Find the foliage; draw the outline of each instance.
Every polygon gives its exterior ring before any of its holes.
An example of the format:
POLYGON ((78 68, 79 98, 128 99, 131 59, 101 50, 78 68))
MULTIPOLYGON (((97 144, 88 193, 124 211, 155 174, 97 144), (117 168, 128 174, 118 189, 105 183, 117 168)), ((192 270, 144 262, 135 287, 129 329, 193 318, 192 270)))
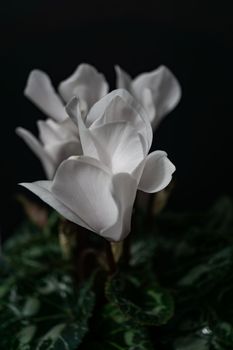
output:
POLYGON ((88 321, 92 314, 95 302, 95 297, 92 287, 93 282, 90 278, 78 288, 73 284, 70 268, 62 258, 61 252, 56 237, 53 232, 57 225, 53 221, 49 231, 40 232, 28 222, 22 225, 17 234, 5 245, 5 253, 1 262, 0 313, 0 349, 32 349, 41 350, 58 349, 73 350, 77 348, 88 330, 88 321))
MULTIPOLYGON (((122 258, 119 262, 117 271, 111 276, 101 266, 96 270, 98 259, 95 260, 91 271, 82 281, 75 277, 75 267, 73 261, 62 254, 58 239, 59 224, 60 218, 54 213, 50 214, 46 227, 39 229, 27 219, 10 239, 5 243, 0 261, 0 350, 6 350, 64 350, 88 349, 103 350, 233 350, 233 200, 224 196, 209 211, 200 213, 178 213, 164 212, 151 221, 150 226, 146 225, 146 216, 142 211, 135 214, 134 231, 131 235, 129 259, 122 258)), ((102 249, 102 241, 92 236, 88 243, 94 252, 102 249)))

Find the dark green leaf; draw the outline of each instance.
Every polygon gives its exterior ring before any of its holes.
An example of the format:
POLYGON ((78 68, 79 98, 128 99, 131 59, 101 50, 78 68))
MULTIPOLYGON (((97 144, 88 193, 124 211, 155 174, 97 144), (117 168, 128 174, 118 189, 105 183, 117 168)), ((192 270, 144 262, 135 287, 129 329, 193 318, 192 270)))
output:
POLYGON ((152 281, 143 285, 140 280, 133 276, 129 276, 119 273, 111 278, 106 285, 106 294, 109 300, 120 308, 121 311, 127 319, 133 319, 136 323, 146 325, 161 325, 166 323, 172 317, 174 309, 173 299, 167 291, 159 287, 158 284, 152 281))
POLYGON ((132 320, 127 320, 121 312, 115 305, 111 304, 107 304, 104 308, 101 314, 98 316, 97 325, 95 332, 91 333, 90 336, 82 346, 82 350, 88 350, 93 348, 96 350, 153 350, 153 347, 147 331, 143 326, 137 324, 132 320))

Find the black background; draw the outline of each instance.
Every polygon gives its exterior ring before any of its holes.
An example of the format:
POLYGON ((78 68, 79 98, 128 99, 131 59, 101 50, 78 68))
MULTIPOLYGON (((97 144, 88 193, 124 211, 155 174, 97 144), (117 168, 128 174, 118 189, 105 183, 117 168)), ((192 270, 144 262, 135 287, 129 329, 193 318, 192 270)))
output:
POLYGON ((232 1, 171 1, 165 0, 132 2, 128 1, 31 1, 9 1, 1 4, 1 66, 1 201, 2 205, 1 220, 3 235, 10 231, 19 220, 21 213, 14 199, 15 192, 21 190, 16 183, 23 181, 33 181, 45 178, 39 162, 21 140, 14 133, 15 127, 20 125, 36 133, 36 120, 43 117, 42 113, 23 96, 23 90, 30 70, 37 68, 47 71, 55 85, 71 74, 78 64, 85 62, 91 63, 104 73, 113 89, 115 84, 114 64, 118 64, 133 76, 154 69, 161 64, 167 65, 177 76, 183 89, 183 95, 181 103, 164 121, 154 137, 154 148, 166 150, 177 168, 176 177, 176 187, 169 205, 174 209, 204 209, 216 198, 223 194, 233 194, 232 171, 233 68, 232 1))

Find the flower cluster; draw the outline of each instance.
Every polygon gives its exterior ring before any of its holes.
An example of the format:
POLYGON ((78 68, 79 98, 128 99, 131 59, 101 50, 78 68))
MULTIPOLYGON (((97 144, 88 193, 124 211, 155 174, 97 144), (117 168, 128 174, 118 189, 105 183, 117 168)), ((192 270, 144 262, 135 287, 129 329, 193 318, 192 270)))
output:
POLYGON ((55 209, 67 219, 92 231, 111 241, 118 241, 124 239, 130 231, 131 216, 137 190, 152 193, 157 192, 165 188, 171 180, 175 167, 169 160, 166 153, 162 151, 155 151, 149 154, 153 136, 153 132, 164 116, 172 110, 179 101, 181 94, 180 86, 173 74, 166 67, 162 66, 150 73, 141 74, 133 80, 120 68, 116 66, 117 80, 117 89, 109 93, 109 88, 104 76, 95 70, 91 65, 81 64, 73 74, 59 85, 59 95, 54 89, 48 76, 43 72, 36 70, 30 74, 25 91, 26 96, 38 106, 49 118, 45 121, 38 121, 39 141, 30 132, 22 128, 17 128, 17 132, 40 159, 44 167, 48 180, 22 184, 55 209))

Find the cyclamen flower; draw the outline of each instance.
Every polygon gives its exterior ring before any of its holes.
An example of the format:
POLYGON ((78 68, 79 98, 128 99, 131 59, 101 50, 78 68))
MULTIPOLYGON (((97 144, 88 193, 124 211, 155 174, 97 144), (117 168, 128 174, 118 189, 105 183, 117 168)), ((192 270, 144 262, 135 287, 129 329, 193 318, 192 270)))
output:
POLYGON ((107 83, 103 74, 99 73, 95 68, 88 64, 80 64, 72 75, 68 78, 60 83, 58 87, 58 94, 55 90, 48 75, 40 70, 34 70, 30 73, 25 91, 24 92, 27 98, 28 98, 49 117, 58 122, 65 120, 68 117, 64 108, 66 103, 74 96, 79 98, 82 112, 86 115, 93 104, 108 93, 109 88, 107 83))
POLYGON ((24 128, 18 127, 15 132, 20 136, 31 149, 40 160, 42 164, 48 179, 52 179, 57 168, 61 163, 62 161, 66 159, 72 155, 82 155, 82 149, 78 134, 78 130, 74 126, 71 120, 68 118, 63 121, 59 123, 56 122, 51 119, 47 119, 46 121, 39 120, 37 124, 39 131, 39 140, 30 132, 24 128))
MULTIPOLYGON (((32 71, 29 77, 25 91, 25 95, 41 109, 49 118, 47 121, 38 121, 39 136, 39 140, 31 133, 27 130, 21 127, 16 129, 17 133, 39 158, 43 166, 48 179, 52 179, 57 168, 62 161, 73 155, 82 155, 82 149, 80 144, 78 132, 71 121, 68 117, 63 104, 66 103, 74 96, 79 97, 79 104, 82 115, 85 119, 89 111, 95 102, 107 94, 109 88, 104 76, 93 67, 87 64, 81 64, 71 76, 60 84, 58 89, 59 95, 55 90, 47 74, 41 71, 37 70, 32 71)), ((117 86, 128 89, 145 108, 149 119, 154 129, 165 115, 175 107, 179 100, 181 94, 181 90, 176 79, 170 71, 165 67, 161 66, 160 68, 150 73, 146 73, 142 74, 132 81, 130 77, 122 70, 116 66, 117 76, 117 86)))
POLYGON ((27 130, 21 127, 16 129, 17 134, 22 138, 38 157, 42 163, 48 178, 51 179, 60 163, 72 155, 81 155, 82 151, 77 130, 68 116, 66 112, 64 103, 68 102, 74 95, 79 98, 82 114, 86 115, 92 105, 108 92, 108 85, 103 75, 97 72, 95 68, 87 64, 81 64, 71 76, 60 84, 58 88, 60 95, 56 93, 47 74, 41 71, 37 70, 32 71, 29 77, 25 91, 25 95, 41 109, 49 118, 45 121, 38 121, 39 136, 39 140, 27 130))
POLYGON ((33 183, 27 183, 21 184, 30 190, 51 206, 67 219, 100 235, 111 241, 120 241, 129 235, 132 211, 137 189, 147 192, 157 192, 167 186, 175 169, 174 165, 169 161, 165 152, 157 151, 148 154, 152 141, 152 130, 149 120, 142 107, 124 90, 116 90, 99 100, 90 110, 85 120, 83 118, 79 101, 75 98, 71 100, 67 107, 67 111, 73 121, 77 125, 83 152, 83 156, 73 156, 64 161, 58 168, 52 181, 40 181, 33 183))
POLYGON ((153 129, 155 130, 163 118, 176 107, 181 97, 181 88, 177 79, 167 67, 161 66, 152 72, 146 73, 141 74, 132 80, 130 76, 118 66, 116 66, 117 82, 117 87, 127 89, 144 107, 149 117, 153 129))

